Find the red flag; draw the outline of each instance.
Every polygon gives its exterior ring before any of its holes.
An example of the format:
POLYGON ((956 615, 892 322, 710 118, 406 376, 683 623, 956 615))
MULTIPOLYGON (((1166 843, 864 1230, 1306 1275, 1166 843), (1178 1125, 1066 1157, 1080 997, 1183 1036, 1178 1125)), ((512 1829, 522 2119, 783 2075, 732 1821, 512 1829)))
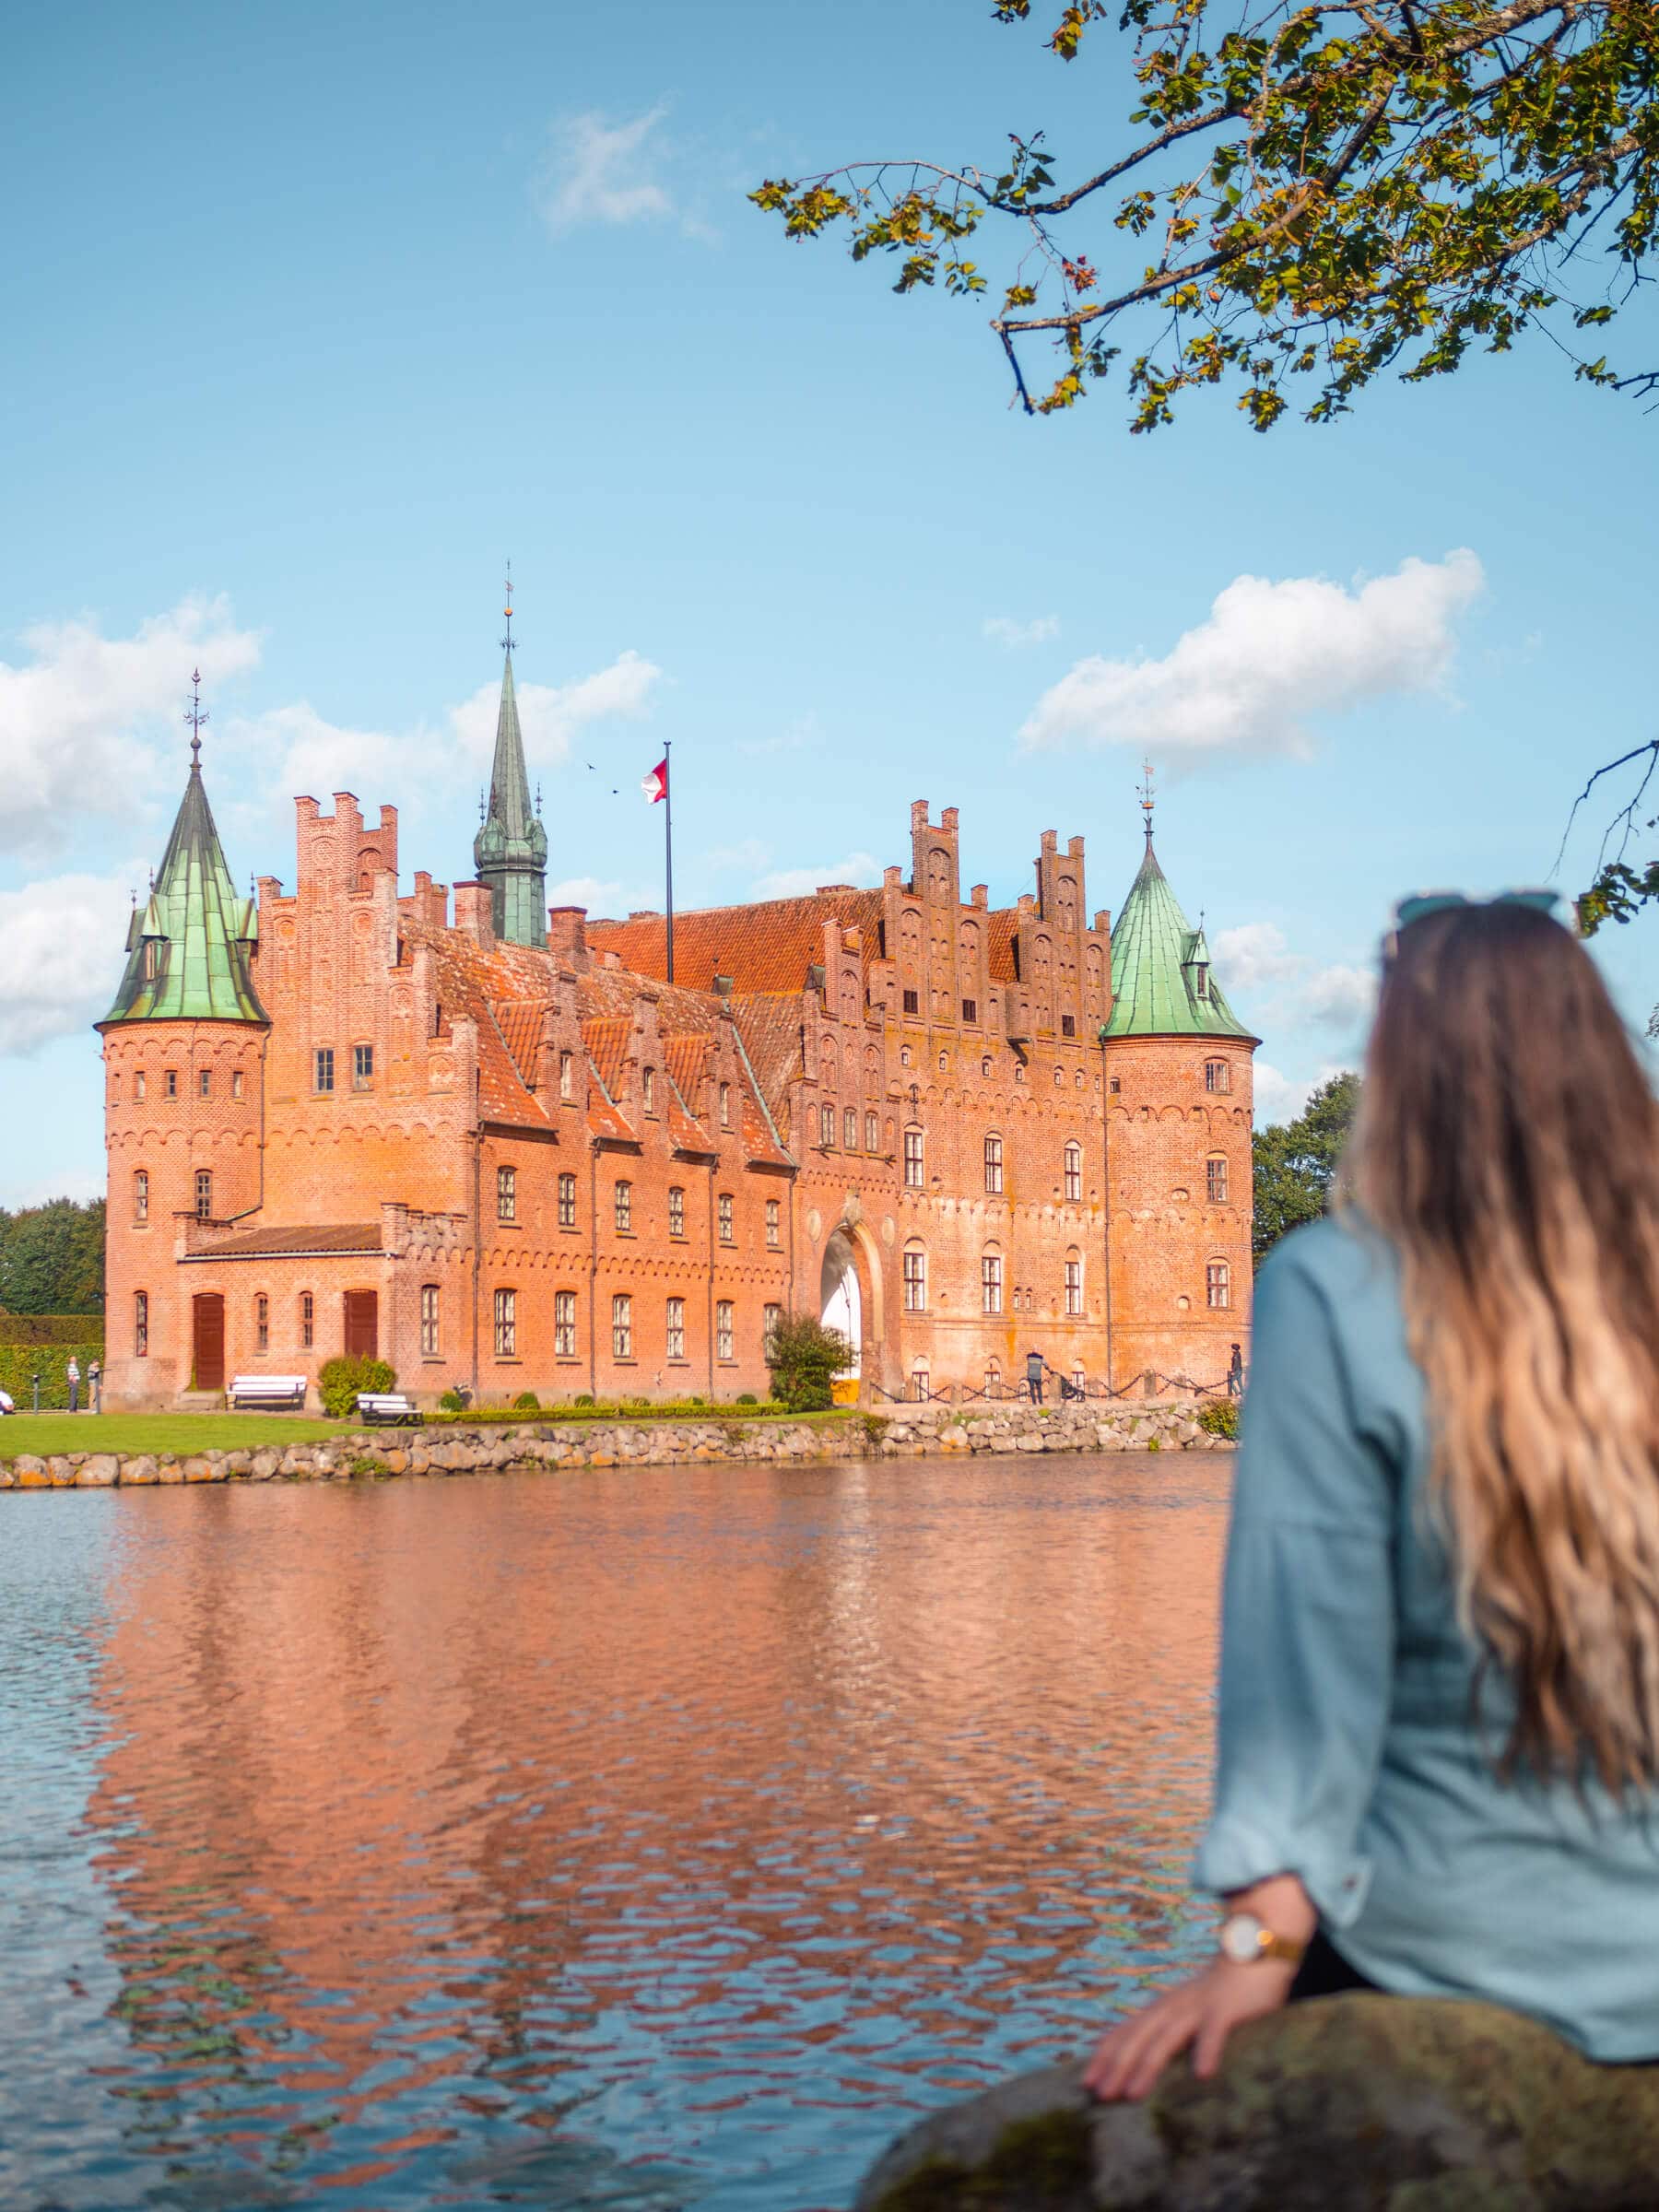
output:
POLYGON ((653 804, 666 800, 668 786, 668 760, 665 756, 662 762, 641 781, 641 790, 648 802, 653 804))

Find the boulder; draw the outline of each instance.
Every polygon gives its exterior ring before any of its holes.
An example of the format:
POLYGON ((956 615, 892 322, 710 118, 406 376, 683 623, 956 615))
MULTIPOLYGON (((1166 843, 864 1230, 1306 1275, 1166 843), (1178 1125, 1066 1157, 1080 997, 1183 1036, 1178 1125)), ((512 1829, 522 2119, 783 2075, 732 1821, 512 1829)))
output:
POLYGON ((155 1485, 159 1479, 157 1460, 151 1455, 138 1455, 123 1463, 120 1479, 120 1487, 139 1487, 155 1485))
POLYGON ((254 1452, 252 1456, 249 1472, 252 1479, 263 1481, 271 1479, 276 1476, 281 1465, 281 1453, 276 1449, 267 1447, 254 1452))
POLYGON ((12 1466, 15 1486, 20 1488, 36 1488, 51 1487, 50 1472, 43 1459, 33 1454, 18 1454, 13 1462, 12 1466))
POLYGON ((118 1481, 120 1463, 114 1454, 90 1454, 82 1461, 76 1472, 76 1487, 113 1487, 118 1481))
POLYGON ((1540 2023, 1478 2002, 1400 1998, 1361 1994, 1299 2005, 1235 2031, 1219 2075, 1203 2084, 1178 2060, 1145 2104, 1096 2106, 1082 2089, 1077 2061, 1024 2075, 920 2123, 877 2161, 856 2199, 857 2212, 1643 2212, 1659 2199, 1659 2066, 1594 2064, 1540 2023))

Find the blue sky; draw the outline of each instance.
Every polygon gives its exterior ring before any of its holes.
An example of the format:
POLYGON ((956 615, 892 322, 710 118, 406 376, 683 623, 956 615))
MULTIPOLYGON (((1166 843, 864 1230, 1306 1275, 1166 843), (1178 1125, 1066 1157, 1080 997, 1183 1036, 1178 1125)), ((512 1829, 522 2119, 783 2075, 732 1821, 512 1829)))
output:
MULTIPOLYGON (((1263 1032, 1264 1101, 1281 1106, 1358 1051, 1376 935, 1403 888, 1539 881, 1587 771, 1656 732, 1650 701, 1654 421, 1576 386, 1547 344, 1425 391, 1382 386, 1340 428, 1250 434, 1225 398, 1189 403, 1172 430, 1132 441, 1112 390, 1047 423, 1014 415, 982 306, 897 298, 833 246, 792 247, 744 199, 752 182, 872 153, 995 158, 1008 128, 1040 123, 1081 162, 1122 108, 1109 61, 1067 71, 960 0, 836 0, 836 5, 389 6, 88 8, 14 14, 0 35, 0 189, 9 210, 0 617, 0 1204, 102 1187, 96 1019, 118 979, 128 893, 159 855, 189 760, 181 716, 197 658, 211 714, 204 763, 233 871, 293 877, 291 794, 346 788, 404 810, 404 866, 466 877, 499 680, 502 559, 512 559, 526 741, 544 789, 552 877, 601 912, 661 902, 660 824, 637 782, 674 740, 679 902, 704 904, 873 873, 906 854, 909 801, 961 807, 965 873, 1002 902, 1028 885, 1041 830, 1087 835, 1093 903, 1117 907, 1139 857, 1134 790, 1144 748, 1159 769, 1159 852, 1189 910, 1204 909, 1232 998, 1263 1032)), ((1603 956, 1634 1020, 1659 997, 1659 934, 1638 924, 1603 956)), ((1568 877, 1589 867, 1594 833, 1570 849, 1568 877)))

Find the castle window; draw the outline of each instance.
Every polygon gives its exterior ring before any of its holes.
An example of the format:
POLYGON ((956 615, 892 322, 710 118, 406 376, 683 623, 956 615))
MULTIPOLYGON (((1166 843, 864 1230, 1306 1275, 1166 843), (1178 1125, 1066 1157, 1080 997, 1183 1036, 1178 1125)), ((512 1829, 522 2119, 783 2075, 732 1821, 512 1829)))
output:
POLYGON ((164 1093, 167 1099, 176 1099, 178 1095, 178 1072, 174 1069, 167 1069, 164 1075, 164 1093))
POLYGON ((642 1110, 648 1114, 653 1114, 655 1111, 655 1078, 654 1070, 648 1067, 642 1073, 642 1110))
POLYGON ((843 1111, 843 1147, 851 1152, 858 1149, 859 1116, 856 1109, 849 1107, 843 1111))
POLYGON ((919 991, 908 989, 902 992, 902 1010, 905 1015, 913 1016, 919 1014, 919 991))
POLYGON ((902 1066, 909 1067, 912 1064, 912 1054, 910 1046, 903 1046, 900 1051, 900 1063, 902 1066))
POLYGON ((1053 1071, 1053 1083, 1056 1088, 1061 1087, 1064 1079, 1062 1070, 1057 1065, 1053 1071))
POLYGON ((1205 1063, 1205 1089, 1211 1093, 1225 1093, 1230 1091, 1230 1065, 1226 1060, 1209 1060, 1205 1063))
POLYGON ((498 1218, 501 1222, 512 1223, 516 1221, 516 1170, 511 1166, 498 1167, 497 1184, 498 1218))
POLYGON ((716 1330, 716 1357, 719 1361, 729 1362, 735 1359, 734 1325, 734 1307, 732 1301, 718 1301, 715 1310, 716 1330))
POLYGON ((671 1297, 666 1301, 666 1356, 669 1360, 682 1360, 685 1357, 685 1300, 680 1297, 671 1297))
POLYGON ((1206 1197, 1211 1204, 1224 1204, 1228 1202, 1229 1191, 1228 1161, 1225 1156, 1210 1156, 1206 1161, 1206 1197))
POLYGON ((988 1363, 983 1378, 983 1394, 987 1400, 1000 1399, 1002 1394, 1000 1366, 994 1360, 988 1363))
POLYGON ((993 1064, 990 1056, 985 1056, 981 1063, 981 1070, 982 1077, 988 1078, 993 1075, 993 1064))
POLYGON ((320 1094, 333 1093, 335 1086, 334 1052, 332 1048, 317 1048, 314 1052, 314 1091, 320 1094))
POLYGON ((1122 1086, 1120 1078, 1113 1077, 1109 1080, 1108 1089, 1111 1094, 1115 1095, 1121 1094, 1122 1086))
POLYGON ((770 1361, 773 1354, 776 1332, 782 1319, 782 1308, 780 1304, 768 1303, 763 1308, 763 1334, 762 1346, 764 1357, 770 1361))
POLYGON ((983 1312, 988 1315, 997 1315, 1003 1312, 1003 1262, 1000 1253, 986 1253, 982 1260, 982 1297, 983 1312))
POLYGON ((618 1179, 614 1185, 614 1222, 617 1232, 624 1234, 631 1233, 631 1182, 618 1179))
POLYGON ((618 1360, 629 1360, 632 1357, 632 1300, 630 1294, 615 1294, 612 1300, 613 1357, 618 1360))
POLYGON ((947 1072, 948 1064, 947 1053, 942 1051, 938 1056, 938 1068, 941 1073, 947 1072))
POLYGON ((360 1091, 371 1088, 374 1071, 374 1049, 372 1044, 358 1043, 353 1048, 353 1088, 360 1091))
POLYGON ((1061 1035, 1065 1038, 1073 1038, 1076 1034, 1076 1022, 1074 1015, 1066 1014, 1062 1016, 1061 1024, 1061 1035))
POLYGON ((681 1186, 671 1186, 668 1192, 668 1230, 671 1237, 683 1238, 685 1234, 685 1193, 681 1186))
POLYGON ((1026 1079, 1026 1071, 1024 1066, 1017 1064, 1014 1070, 1014 1079, 1016 1083, 1023 1085, 1026 1079))
POLYGON ((135 1358, 146 1358, 148 1351, 149 1302, 147 1290, 136 1290, 134 1295, 134 1341, 135 1358))
POLYGON ((206 1099, 211 1095, 211 1071, 205 1067, 198 1071, 198 1096, 206 1099))
POLYGON ((554 1349, 556 1358, 570 1359, 576 1357, 576 1292, 563 1289, 554 1294, 554 1349))
POLYGON ((559 1054, 559 1094, 561 1100, 570 1100, 573 1094, 573 1054, 566 1050, 559 1054))
POLYGON ((769 1249, 777 1250, 781 1245, 781 1202, 774 1198, 766 1201, 765 1222, 766 1243, 769 1249))
POLYGON ((722 1083, 719 1087, 719 1117, 721 1127, 728 1130, 731 1126, 731 1093, 729 1084, 722 1083))
POLYGON ((919 1245, 907 1247, 902 1256, 903 1305, 907 1312, 924 1312, 926 1305, 926 1258, 924 1249, 919 1245))
POLYGON ((911 1380, 911 1390, 913 1400, 920 1403, 928 1401, 931 1396, 931 1380, 929 1371, 925 1366, 919 1364, 912 1370, 911 1380))
POLYGON ((961 1018, 964 1023, 973 1024, 977 1022, 977 1001, 971 998, 964 998, 961 1003, 961 1018))
POLYGON ((821 1148, 832 1148, 835 1142, 835 1112, 833 1107, 826 1105, 819 1109, 819 1144, 821 1148))
POLYGON ((1001 1194, 1003 1191, 1003 1141, 1000 1136, 992 1135, 985 1137, 983 1147, 984 1189, 987 1194, 1001 1194))
POLYGON ((924 1188, 924 1132, 919 1128, 907 1128, 904 1134, 903 1157, 903 1179, 906 1188, 924 1188))
POLYGON ((495 1356, 499 1359, 512 1359, 516 1357, 516 1291, 509 1288, 495 1290, 493 1303, 495 1356))
POLYGON ((205 1169, 195 1172, 194 1182, 195 1213, 198 1218, 208 1219, 212 1218, 212 1173, 205 1169))
POLYGON ((136 1101, 144 1100, 147 1094, 147 1072, 141 1069, 135 1072, 134 1082, 134 1095, 136 1101))
POLYGON ((721 1242, 730 1244, 735 1241, 734 1199, 730 1193, 721 1193, 717 1198, 717 1216, 719 1239, 721 1242))
POLYGON ((419 1297, 419 1337, 421 1357, 429 1359, 440 1356, 440 1288, 434 1284, 421 1287, 419 1297))
POLYGON ((1208 997, 1207 974, 1207 966, 1204 963, 1195 963, 1193 969, 1194 995, 1201 1000, 1208 997))
POLYGON ((300 1292, 299 1302, 300 1323, 300 1341, 302 1348, 309 1349, 314 1347, 314 1295, 309 1291, 300 1292))
POLYGON ((564 1172, 559 1175, 558 1184, 558 1224, 560 1229, 574 1229, 576 1225, 576 1175, 572 1172, 564 1172))
POLYGON ((134 1221, 135 1225, 146 1225, 148 1219, 149 1181, 147 1171, 140 1170, 134 1174, 133 1184, 134 1221))
POLYGON ((1230 1305, 1230 1272, 1227 1262, 1215 1261, 1206 1265, 1206 1306, 1212 1310, 1228 1309, 1230 1305))
POLYGON ((1073 1317, 1080 1316, 1084 1312, 1083 1300, 1082 1265, 1080 1257, 1074 1254, 1065 1259, 1064 1266, 1065 1309, 1066 1315, 1073 1317))
POLYGON ((269 1349, 269 1300, 267 1294, 258 1294, 254 1300, 254 1318, 255 1351, 265 1354, 269 1349))
POLYGON ((871 1111, 865 1114, 865 1149, 873 1154, 880 1150, 880 1119, 877 1112, 871 1111))
POLYGON ((231 1089, 233 1099, 240 1100, 243 1097, 244 1082, 243 1071, 238 1067, 231 1072, 231 1089))
POLYGON ((1065 1147, 1063 1165, 1063 1188, 1065 1200, 1074 1202, 1080 1201, 1082 1194, 1082 1158, 1080 1146, 1075 1142, 1068 1142, 1065 1147))

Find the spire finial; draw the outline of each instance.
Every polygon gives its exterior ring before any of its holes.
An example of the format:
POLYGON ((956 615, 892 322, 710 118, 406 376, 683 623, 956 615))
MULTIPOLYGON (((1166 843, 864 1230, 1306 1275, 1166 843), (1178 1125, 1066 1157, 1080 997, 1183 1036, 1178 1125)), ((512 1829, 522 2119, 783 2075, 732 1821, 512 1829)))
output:
POLYGON ((505 595, 506 601, 504 611, 506 622, 506 634, 501 641, 507 653, 511 653, 514 647, 511 626, 512 615, 512 590, 511 579, 511 563, 509 559, 506 564, 505 595))
POLYGON ((200 727, 209 720, 209 713, 200 708, 199 688, 201 679, 198 667, 192 675, 193 693, 192 707, 182 718, 193 730, 191 747, 193 754, 193 773, 199 770, 199 758, 201 747, 200 727))
POLYGON ((1152 839, 1155 799, 1155 782, 1153 767, 1149 760, 1143 760, 1143 780, 1139 788, 1141 794, 1139 804, 1144 815, 1145 834, 1149 846, 1152 839))

